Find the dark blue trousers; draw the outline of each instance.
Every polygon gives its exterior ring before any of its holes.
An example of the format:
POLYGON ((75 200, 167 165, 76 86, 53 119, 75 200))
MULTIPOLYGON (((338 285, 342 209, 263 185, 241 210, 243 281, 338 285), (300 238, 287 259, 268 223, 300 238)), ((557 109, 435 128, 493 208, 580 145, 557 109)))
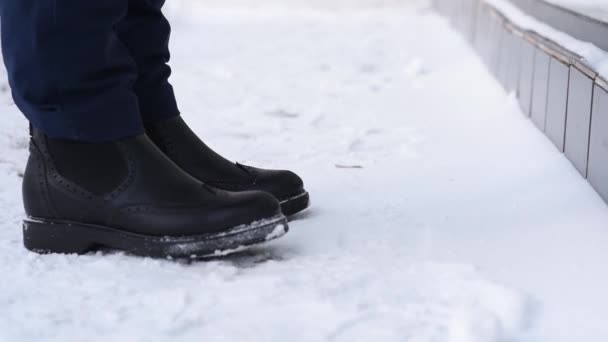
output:
POLYGON ((143 123, 166 119, 179 114, 172 88, 168 81, 171 71, 168 65, 170 25, 160 10, 166 0, 0 0, 0 18, 3 55, 15 103, 35 127, 53 137, 93 142, 114 140, 143 133, 143 123))

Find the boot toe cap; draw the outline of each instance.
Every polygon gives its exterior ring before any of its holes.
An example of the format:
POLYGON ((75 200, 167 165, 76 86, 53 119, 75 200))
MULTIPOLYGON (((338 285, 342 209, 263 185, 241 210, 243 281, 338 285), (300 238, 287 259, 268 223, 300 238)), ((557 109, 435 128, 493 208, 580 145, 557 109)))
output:
POLYGON ((304 191, 304 182, 298 175, 291 171, 281 170, 270 170, 254 169, 256 187, 260 190, 271 193, 277 199, 282 200, 300 194, 304 191))

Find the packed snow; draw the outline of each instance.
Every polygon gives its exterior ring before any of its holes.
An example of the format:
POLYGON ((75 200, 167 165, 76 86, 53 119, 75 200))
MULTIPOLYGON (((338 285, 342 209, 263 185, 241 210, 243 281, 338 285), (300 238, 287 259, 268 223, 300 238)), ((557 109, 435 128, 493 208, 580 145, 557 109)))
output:
POLYGON ((340 2, 257 2, 227 1, 219 2, 175 2, 167 9, 173 22, 173 80, 184 117, 209 144, 233 159, 259 166, 289 168, 302 175, 312 196, 313 207, 290 223, 291 232, 279 240, 233 256, 202 261, 147 259, 111 252, 77 255, 37 255, 22 248, 20 180, 27 155, 27 124, 13 104, 5 86, 0 95, 0 209, 0 341, 278 341, 545 342, 599 341, 608 339, 608 278, 605 274, 608 251, 608 208, 551 143, 520 113, 514 97, 504 93, 460 35, 422 1, 398 4, 394 1, 340 2))

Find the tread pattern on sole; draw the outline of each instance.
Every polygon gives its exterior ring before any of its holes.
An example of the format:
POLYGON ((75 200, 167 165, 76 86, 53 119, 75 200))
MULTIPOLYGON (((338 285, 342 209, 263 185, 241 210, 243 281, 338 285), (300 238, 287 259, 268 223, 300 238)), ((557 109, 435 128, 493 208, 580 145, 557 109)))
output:
POLYGON ((308 192, 304 191, 304 192, 300 194, 286 199, 280 200, 281 209, 284 215, 291 216, 296 214, 306 209, 310 206, 310 196, 308 192))
POLYGON ((219 233, 180 237, 162 237, 141 235, 103 226, 61 221, 51 221, 35 218, 26 219, 23 223, 24 245, 29 250, 40 253, 84 254, 100 247, 107 247, 142 256, 179 258, 224 255, 229 254, 231 250, 237 251, 248 246, 272 240, 282 236, 289 231, 287 220, 282 214, 271 218, 256 221, 249 224, 240 225, 219 233))

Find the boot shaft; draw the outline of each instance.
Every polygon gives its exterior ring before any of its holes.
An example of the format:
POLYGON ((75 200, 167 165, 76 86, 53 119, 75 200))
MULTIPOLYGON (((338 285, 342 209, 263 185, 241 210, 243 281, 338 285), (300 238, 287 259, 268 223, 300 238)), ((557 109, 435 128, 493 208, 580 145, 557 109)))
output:
POLYGON ((70 217, 76 219, 94 212, 95 207, 103 206, 104 199, 118 189, 126 180, 130 173, 128 161, 119 144, 115 142, 107 143, 84 143, 68 140, 52 139, 46 136, 38 130, 32 129, 29 149, 30 153, 24 174, 23 185, 23 198, 26 214, 31 217, 58 218, 70 217))

